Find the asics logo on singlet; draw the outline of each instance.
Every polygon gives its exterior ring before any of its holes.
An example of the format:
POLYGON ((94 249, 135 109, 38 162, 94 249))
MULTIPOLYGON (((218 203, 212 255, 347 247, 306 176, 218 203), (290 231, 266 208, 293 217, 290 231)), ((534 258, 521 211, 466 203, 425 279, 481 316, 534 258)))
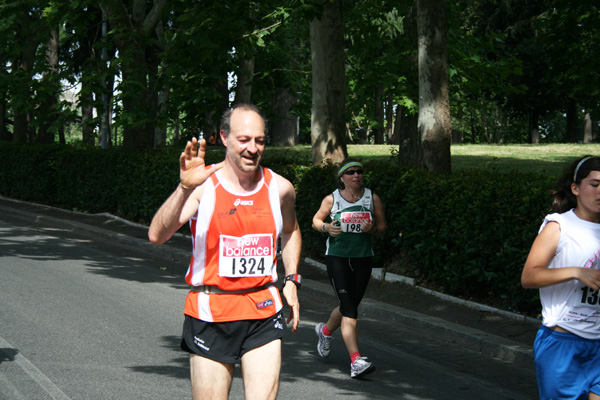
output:
POLYGON ((253 200, 242 200, 238 198, 234 202, 234 206, 242 205, 243 206, 252 206, 253 204, 253 200))

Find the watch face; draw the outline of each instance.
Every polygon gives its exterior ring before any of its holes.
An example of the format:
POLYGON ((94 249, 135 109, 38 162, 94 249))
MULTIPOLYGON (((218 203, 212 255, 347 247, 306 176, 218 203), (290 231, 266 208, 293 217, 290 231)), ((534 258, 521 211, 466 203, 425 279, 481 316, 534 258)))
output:
POLYGON ((297 285, 296 286, 300 287, 301 283, 301 275, 296 274, 292 274, 287 276, 286 277, 284 280, 284 285, 285 283, 285 282, 290 281, 295 282, 293 283, 297 285))

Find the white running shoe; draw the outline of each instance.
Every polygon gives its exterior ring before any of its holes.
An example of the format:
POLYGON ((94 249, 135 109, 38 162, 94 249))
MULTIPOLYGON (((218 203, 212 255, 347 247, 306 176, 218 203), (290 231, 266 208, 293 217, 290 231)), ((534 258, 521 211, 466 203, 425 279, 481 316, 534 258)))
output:
POLYGON ((318 337, 318 342, 317 349, 320 356, 324 358, 328 357, 330 353, 331 347, 330 343, 333 338, 332 336, 327 336, 323 334, 323 328, 325 325, 325 323, 319 323, 315 328, 315 332, 318 337))
POLYGON ((358 357, 351 365, 351 372, 350 374, 351 378, 359 378, 367 374, 374 372, 376 369, 375 365, 368 361, 366 357, 358 357))

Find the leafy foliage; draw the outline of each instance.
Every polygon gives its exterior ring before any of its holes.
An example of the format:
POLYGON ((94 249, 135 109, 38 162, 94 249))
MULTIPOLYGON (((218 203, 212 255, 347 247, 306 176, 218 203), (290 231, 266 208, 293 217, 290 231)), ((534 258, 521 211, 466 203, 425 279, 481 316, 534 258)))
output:
MULTIPOLYGON (((278 115, 273 108, 276 91, 286 89, 295 97, 291 112, 300 117, 301 141, 308 143, 310 135, 311 101, 309 22, 321 14, 323 2, 315 0, 256 1, 244 0, 236 2, 165 0, 94 1, 90 0, 0 1, 0 41, 2 66, 0 70, 0 140, 35 143, 40 130, 47 127, 57 137, 69 125, 99 130, 100 118, 82 117, 77 107, 94 107, 98 116, 103 112, 102 91, 109 91, 113 122, 113 145, 125 145, 117 137, 142 132, 140 143, 148 147, 156 130, 169 129, 171 139, 189 138, 200 131, 214 131, 219 114, 237 90, 231 74, 239 74, 244 62, 253 60, 252 100, 268 114, 278 115), (50 79, 46 52, 50 31, 60 28, 59 70, 50 79), (78 92, 76 108, 60 100, 50 107, 43 101, 60 96, 59 85, 78 92), (106 37, 102 37, 102 5, 111 20, 106 37), (100 57, 105 49, 108 60, 100 57)), ((568 101, 578 103, 580 122, 583 111, 598 115, 598 62, 595 53, 600 40, 595 28, 600 20, 600 10, 594 0, 568 1, 448 0, 448 48, 453 129, 461 132, 466 143, 496 142, 515 143, 527 141, 532 115, 539 116, 543 141, 564 141, 563 115, 568 101)), ((344 20, 347 90, 346 119, 349 135, 358 140, 358 128, 380 132, 383 125, 391 132, 391 126, 412 123, 410 118, 391 117, 399 106, 405 115, 418 111, 415 2, 365 1, 344 3, 344 20), (383 120, 382 107, 388 113, 383 120)))

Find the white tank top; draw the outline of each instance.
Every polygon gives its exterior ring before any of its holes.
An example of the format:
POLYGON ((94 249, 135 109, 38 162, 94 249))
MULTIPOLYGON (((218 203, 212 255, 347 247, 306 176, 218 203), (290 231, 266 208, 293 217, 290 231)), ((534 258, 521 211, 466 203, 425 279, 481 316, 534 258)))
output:
MULTIPOLYGON (((542 305, 543 323, 547 327, 559 326, 579 336, 589 339, 600 339, 600 292, 585 286, 576 279, 540 289, 540 297, 542 305)), ((560 237, 555 256, 548 265, 548 268, 577 267, 600 269, 600 224, 579 219, 572 210, 562 214, 555 213, 547 216, 542 224, 540 231, 545 227, 548 222, 557 222, 560 226, 560 237)))

